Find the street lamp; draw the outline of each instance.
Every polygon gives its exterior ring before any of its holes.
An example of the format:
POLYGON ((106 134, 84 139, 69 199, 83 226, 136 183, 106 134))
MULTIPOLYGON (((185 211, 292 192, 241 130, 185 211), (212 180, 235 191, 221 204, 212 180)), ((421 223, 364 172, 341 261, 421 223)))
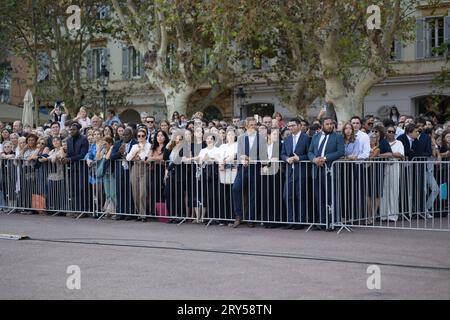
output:
POLYGON ((243 87, 239 87, 238 90, 237 94, 236 92, 236 98, 237 96, 240 110, 240 117, 242 120, 242 113, 243 103, 246 96, 246 94, 243 87))
POLYGON ((103 117, 105 120, 106 114, 106 96, 108 91, 107 89, 109 81, 109 72, 106 68, 106 65, 102 64, 100 79, 100 84, 102 88, 101 93, 102 91, 103 97, 103 117))

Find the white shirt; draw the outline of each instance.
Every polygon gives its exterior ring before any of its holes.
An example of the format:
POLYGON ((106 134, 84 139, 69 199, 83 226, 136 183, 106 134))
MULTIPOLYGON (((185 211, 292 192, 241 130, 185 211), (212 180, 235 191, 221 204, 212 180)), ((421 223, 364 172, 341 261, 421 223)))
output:
POLYGON ((220 149, 214 146, 214 147, 210 149, 208 147, 200 150, 199 157, 201 160, 205 160, 204 159, 207 154, 209 158, 208 161, 213 160, 218 161, 220 158, 220 149))
POLYGON ((149 153, 151 147, 150 143, 146 142, 143 149, 142 150, 138 152, 139 148, 139 144, 135 144, 131 149, 131 151, 127 153, 126 159, 127 161, 131 161, 136 155, 138 155, 140 160, 145 160, 145 159, 149 153))
POLYGON ((252 135, 248 135, 249 143, 249 149, 251 150, 255 141, 256 135, 256 133, 252 135))
POLYGON ((296 146, 301 134, 301 131, 295 135, 292 135, 293 139, 293 150, 295 150, 296 146))
POLYGON ((357 157, 357 159, 365 159, 369 158, 370 154, 370 138, 365 132, 359 131, 356 134, 356 138, 359 142, 359 149, 360 147, 357 157))
POLYGON ((238 144, 235 142, 231 144, 222 144, 219 148, 219 157, 220 161, 224 161, 226 157, 227 161, 229 161, 234 160, 237 154, 237 148, 238 144))
POLYGON ((396 139, 401 135, 404 134, 404 130, 399 127, 398 128, 397 126, 395 135, 396 139))
POLYGON ((409 141, 410 145, 410 148, 411 150, 412 146, 414 139, 407 135, 407 137, 409 141))
POLYGON ((83 128, 87 127, 91 125, 91 120, 87 117, 84 119, 81 118, 76 121, 83 127, 81 128, 83 128))
POLYGON ((325 156, 325 152, 328 141, 328 139, 330 135, 326 135, 323 133, 322 132, 321 137, 319 141, 319 149, 322 143, 324 138, 325 139, 326 137, 326 141, 325 142, 320 156, 323 157, 325 156))

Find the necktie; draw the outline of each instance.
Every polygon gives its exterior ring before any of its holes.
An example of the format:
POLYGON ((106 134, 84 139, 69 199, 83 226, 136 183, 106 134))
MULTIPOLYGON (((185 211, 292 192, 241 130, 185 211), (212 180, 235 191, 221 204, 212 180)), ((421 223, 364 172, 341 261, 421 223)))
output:
POLYGON ((326 141, 328 137, 328 135, 325 135, 325 136, 322 141, 319 147, 318 154, 318 156, 321 156, 322 154, 323 149, 325 145, 326 141))

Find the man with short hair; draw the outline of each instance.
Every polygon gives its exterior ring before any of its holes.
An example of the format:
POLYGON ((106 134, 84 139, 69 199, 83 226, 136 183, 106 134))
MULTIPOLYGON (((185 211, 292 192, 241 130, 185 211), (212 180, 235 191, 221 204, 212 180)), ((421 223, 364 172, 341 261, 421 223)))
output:
MULTIPOLYGON (((116 192, 117 196, 116 211, 122 214, 134 214, 134 206, 131 189, 130 170, 130 164, 125 160, 126 156, 130 151, 133 145, 139 143, 133 138, 134 134, 133 131, 130 127, 126 127, 123 134, 123 139, 116 142, 112 148, 110 160, 112 161, 111 166, 112 169, 116 178, 116 192)), ((113 220, 120 220, 124 218, 119 215, 114 215, 113 220)), ((130 220, 136 217, 127 216, 126 220, 130 220)))
POLYGON ((362 128, 366 134, 370 134, 372 132, 374 125, 375 120, 373 116, 371 115, 366 115, 362 121, 362 128))
POLYGON ((272 126, 272 117, 267 115, 263 117, 263 119, 262 124, 266 126, 267 128, 271 128, 272 126))
POLYGON ((155 133, 157 132, 155 120, 156 121, 154 116, 148 116, 145 121, 145 125, 147 130, 147 140, 149 143, 153 143, 152 138, 155 133))
POLYGON ((240 117, 233 117, 232 121, 233 127, 234 125, 237 129, 238 128, 241 120, 240 121, 240 117))
MULTIPOLYGON (((89 210, 90 199, 88 189, 89 191, 88 180, 88 168, 85 162, 81 161, 87 153, 89 148, 89 143, 86 137, 80 134, 81 125, 77 123, 72 123, 69 129, 70 133, 70 137, 67 141, 67 156, 61 160, 64 165, 70 164, 70 173, 71 209, 79 213, 89 210)), ((68 213, 67 216, 75 216, 74 214, 68 213)))
POLYGON ((95 116, 92 117, 91 121, 91 125, 94 130, 96 130, 100 128, 101 128, 102 124, 102 122, 101 118, 95 115, 95 116))
MULTIPOLYGON (((327 218, 327 207, 331 205, 331 189, 332 185, 331 175, 327 172, 326 168, 330 169, 334 161, 338 160, 345 155, 345 143, 342 135, 335 132, 335 124, 333 119, 329 117, 322 118, 322 134, 317 134, 313 137, 309 147, 308 157, 313 163, 313 173, 314 195, 317 218, 314 219, 313 223, 327 224, 327 230, 330 222, 327 218)), ((320 227, 316 227, 316 229, 321 229, 320 227)))
POLYGON ((149 114, 146 112, 141 112, 140 114, 141 122, 144 126, 147 118, 148 116, 149 118, 149 114))
POLYGON ((51 133, 47 140, 47 145, 51 151, 52 150, 54 149, 53 142, 53 138, 60 138, 62 141, 63 139, 60 134, 60 123, 58 122, 52 122, 50 126, 51 132, 51 133))
POLYGON ((254 227, 254 223, 251 221, 255 219, 258 203, 257 190, 260 190, 261 180, 261 160, 267 160, 268 155, 267 150, 267 141, 257 133, 257 121, 253 118, 247 118, 246 122, 247 132, 238 138, 238 160, 240 161, 236 177, 232 188, 233 196, 235 218, 235 222, 229 226, 236 228, 241 224, 243 217, 243 204, 242 199, 245 188, 248 187, 248 194, 249 220, 248 227, 254 227))
POLYGON ((121 124, 121 122, 119 118, 116 114, 114 110, 110 109, 111 110, 108 110, 106 115, 106 119, 104 122, 105 125, 110 126, 111 126, 115 123, 117 124, 121 124))
POLYGON ((19 120, 13 122, 13 133, 17 133, 20 137, 25 136, 27 135, 23 132, 23 125, 21 121, 19 120))
POLYGON ((297 118, 293 118, 288 123, 288 128, 292 134, 286 138, 282 146, 281 159, 287 163, 286 168, 286 176, 283 195, 288 213, 288 229, 304 229, 303 225, 298 223, 307 223, 307 179, 308 175, 307 171, 308 165, 300 162, 308 160, 308 152, 311 139, 306 133, 301 130, 301 121, 297 118))

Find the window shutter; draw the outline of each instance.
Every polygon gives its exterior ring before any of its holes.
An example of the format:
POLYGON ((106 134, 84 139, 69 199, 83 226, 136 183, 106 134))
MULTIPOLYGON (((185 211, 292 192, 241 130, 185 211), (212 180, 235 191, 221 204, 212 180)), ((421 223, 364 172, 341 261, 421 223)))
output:
POLYGON ((102 51, 102 57, 101 64, 105 66, 108 71, 112 71, 108 69, 110 64, 109 62, 110 58, 109 53, 109 48, 103 48, 102 51))
POLYGON ((447 42, 447 49, 448 47, 450 51, 450 9, 448 12, 448 16, 444 17, 444 40, 446 44, 447 42))
POLYGON ((395 39, 394 42, 394 60, 398 61, 402 60, 402 44, 400 40, 395 39))
POLYGON ((269 58, 265 57, 262 57, 262 69, 265 70, 269 69, 270 67, 269 62, 269 58))
POLYGON ((129 51, 128 46, 124 46, 123 48, 122 46, 122 77, 125 81, 126 80, 130 78, 129 61, 129 51))
POLYGON ((138 51, 139 56, 140 72, 140 76, 143 77, 145 76, 144 63, 144 56, 139 52, 138 51))
POLYGON ((425 34, 426 36, 425 27, 425 19, 423 18, 418 18, 416 21, 416 59, 424 59, 425 57, 425 34))

